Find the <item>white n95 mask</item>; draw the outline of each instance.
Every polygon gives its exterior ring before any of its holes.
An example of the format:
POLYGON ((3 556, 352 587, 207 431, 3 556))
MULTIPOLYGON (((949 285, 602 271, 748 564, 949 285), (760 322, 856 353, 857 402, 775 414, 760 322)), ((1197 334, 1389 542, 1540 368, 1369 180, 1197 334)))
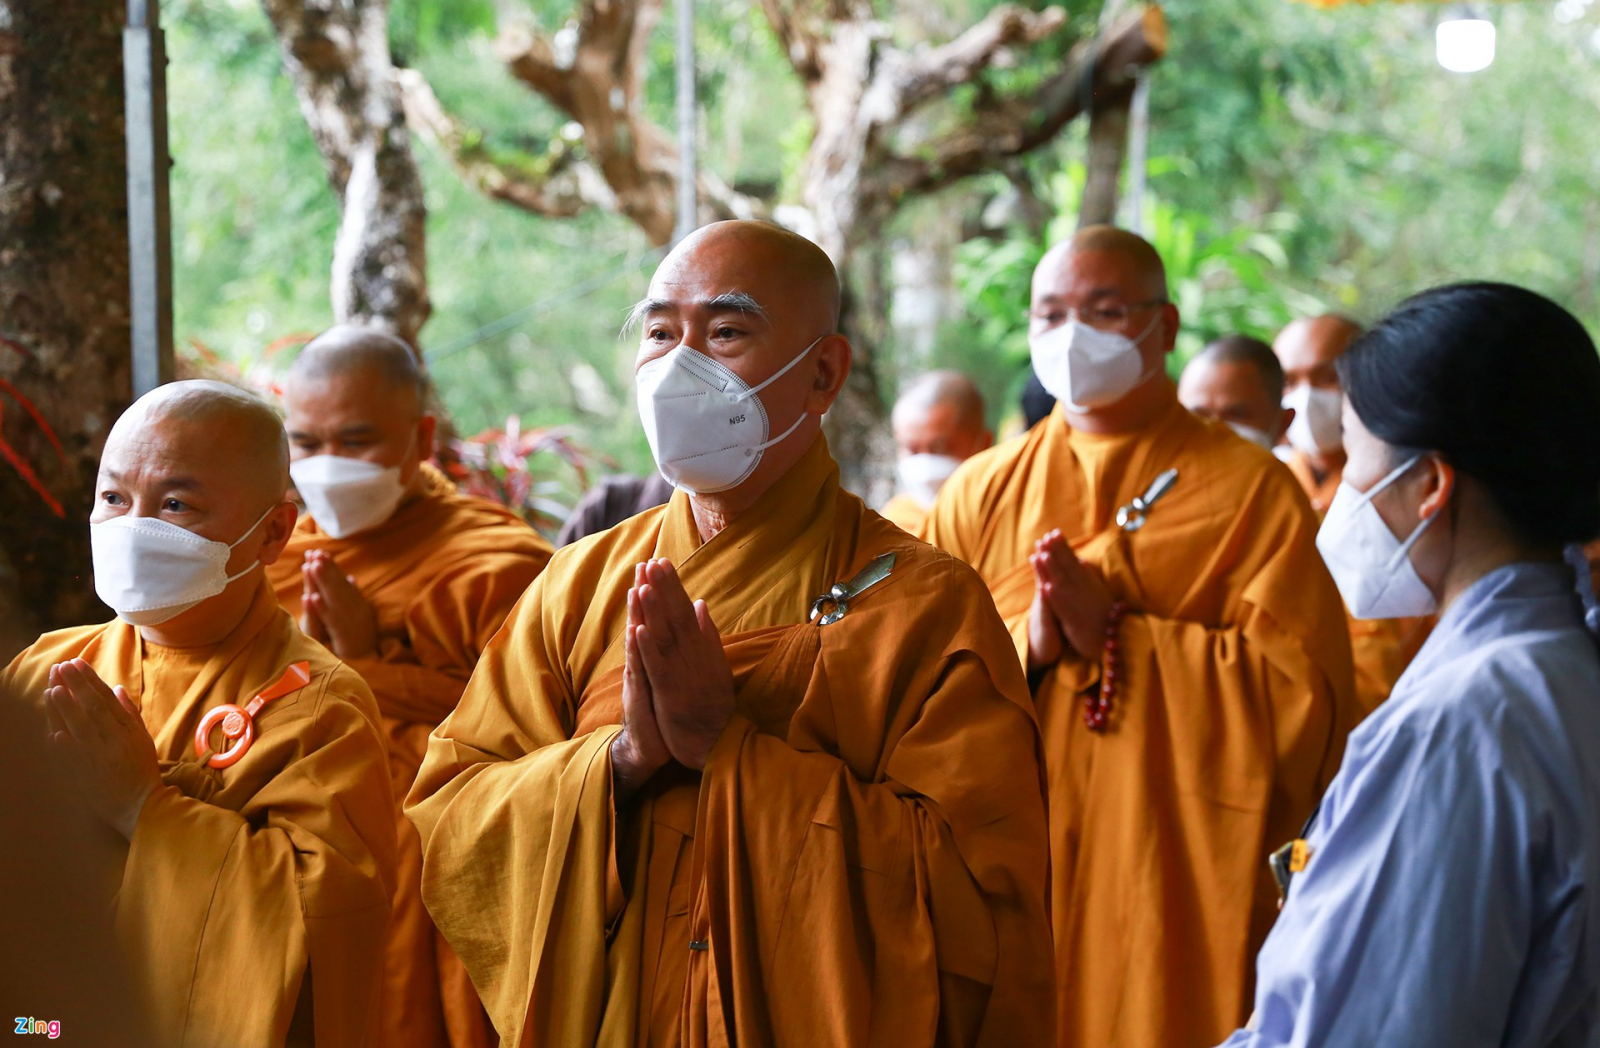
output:
POLYGON ((1308 384, 1302 384, 1283 397, 1281 407, 1294 409, 1295 414, 1285 435, 1291 446, 1309 456, 1333 453, 1342 448, 1342 420, 1343 396, 1340 391, 1312 387, 1308 384))
POLYGON ((929 453, 918 453, 900 458, 896 465, 896 472, 901 486, 906 494, 925 509, 931 508, 940 489, 963 461, 952 456, 929 453))
POLYGON ((1238 436, 1265 449, 1271 450, 1275 442, 1270 434, 1263 430, 1241 423, 1230 421, 1226 423, 1238 436))
POLYGON ((309 514, 321 530, 333 538, 343 538, 377 526, 391 517, 405 494, 398 467, 384 467, 362 459, 324 454, 291 461, 290 468, 291 479, 309 514))
POLYGON ((250 536, 271 512, 270 508, 232 544, 210 540, 159 518, 123 515, 90 525, 92 563, 96 595, 125 621, 137 626, 155 625, 168 621, 206 599, 223 592, 228 585, 261 566, 258 560, 232 576, 226 575, 226 565, 232 550, 250 536))
POLYGON ((1139 346, 1160 318, 1158 314, 1136 339, 1090 327, 1075 318, 1030 339, 1031 361, 1040 382, 1049 393, 1075 411, 1082 412, 1116 402, 1156 372, 1146 371, 1139 346))
POLYGON ((798 364, 825 336, 820 336, 770 377, 753 387, 724 365, 684 344, 639 368, 636 374, 638 411, 661 475, 670 483, 692 495, 725 491, 740 484, 757 468, 765 449, 785 440, 808 416, 803 412, 787 430, 770 440, 768 413, 757 394, 798 364))
POLYGON ((1373 498, 1416 464, 1422 456, 1415 456, 1363 493, 1341 481, 1315 541, 1350 613, 1361 620, 1421 616, 1437 611, 1437 599, 1418 575, 1408 556, 1410 549, 1435 518, 1431 516, 1420 523, 1403 543, 1396 538, 1371 502, 1373 498))

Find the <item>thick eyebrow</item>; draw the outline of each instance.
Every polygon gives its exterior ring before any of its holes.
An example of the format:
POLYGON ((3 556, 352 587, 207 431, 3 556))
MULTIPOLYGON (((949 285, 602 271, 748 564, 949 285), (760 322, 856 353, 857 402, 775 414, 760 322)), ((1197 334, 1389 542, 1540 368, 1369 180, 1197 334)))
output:
MULTIPOLYGON (((362 423, 344 427, 337 431, 336 436, 342 439, 369 436, 378 432, 377 427, 371 424, 362 423)), ((316 439, 317 434, 311 433, 301 430, 289 429, 287 434, 291 440, 310 439, 316 439)))
MULTIPOLYGON (((770 323, 770 317, 765 307, 750 294, 740 291, 729 291, 693 304, 711 313, 735 312, 759 317, 762 321, 770 323)), ((650 315, 673 309, 676 304, 668 300, 647 298, 635 304, 629 311, 620 333, 626 335, 637 328, 650 315)))

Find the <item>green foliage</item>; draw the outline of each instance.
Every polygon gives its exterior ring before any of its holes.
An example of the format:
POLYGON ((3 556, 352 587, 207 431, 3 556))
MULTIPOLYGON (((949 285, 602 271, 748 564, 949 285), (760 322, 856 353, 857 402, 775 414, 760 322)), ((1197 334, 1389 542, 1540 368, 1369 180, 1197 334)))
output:
MULTIPOLYGON (((1491 69, 1467 77, 1443 72, 1432 59, 1435 4, 1373 3, 1325 11, 1291 0, 1166 0, 1173 48, 1153 72, 1150 178, 1144 225, 1164 257, 1184 323, 1179 359, 1210 337, 1236 329, 1267 337, 1290 316, 1334 307, 1373 319, 1404 294, 1445 280, 1487 276, 1532 285, 1600 324, 1600 197, 1596 197, 1594 128, 1600 115, 1600 3, 1574 22, 1560 22, 1547 2, 1495 5, 1501 51, 1491 69)), ((251 375, 273 367, 264 350, 278 337, 328 324, 328 272, 339 206, 300 114, 272 32, 256 0, 170 0, 164 7, 170 56, 176 330, 180 344, 196 339, 251 375)), ((616 337, 626 307, 643 294, 653 262, 646 239, 624 218, 595 212, 565 221, 532 217, 465 187, 444 158, 418 143, 429 212, 429 274, 435 313, 422 334, 432 370, 461 433, 488 429, 517 414, 528 428, 570 425, 575 439, 638 472, 650 463, 632 406, 631 349, 616 337)), ((1016 187, 1004 176, 988 174, 933 198, 909 201, 886 239, 855 262, 858 286, 903 251, 950 257, 947 319, 931 352, 892 330, 872 350, 888 390, 903 372, 954 365, 975 374, 995 408, 1013 401, 1027 359, 1025 314, 1031 270, 1045 246, 1074 227, 1082 177, 1081 126, 1013 171, 1050 214, 996 231, 979 215, 1016 187)), ((804 95, 756 5, 732 0, 697 3, 702 163, 725 180, 791 202, 813 133, 804 95)), ((514 80, 492 53, 497 11, 524 11, 547 33, 568 24, 574 0, 392 0, 391 31, 396 60, 424 71, 447 107, 483 133, 476 145, 501 161, 539 165, 566 119, 514 80)), ((996 93, 1021 89, 1053 71, 1079 34, 1093 31, 1101 0, 1072 0, 1071 29, 1032 55, 941 101, 904 138, 908 147, 996 93)), ((997 0, 881 2, 887 30, 905 44, 942 42, 983 16, 997 0)), ((673 128, 672 4, 649 44, 645 111, 663 127, 673 128)))

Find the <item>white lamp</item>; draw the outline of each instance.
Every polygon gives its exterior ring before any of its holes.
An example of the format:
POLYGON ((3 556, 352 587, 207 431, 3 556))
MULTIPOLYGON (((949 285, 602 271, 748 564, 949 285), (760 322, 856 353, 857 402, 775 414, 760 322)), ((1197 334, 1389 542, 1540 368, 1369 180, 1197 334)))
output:
POLYGON ((1450 17, 1438 24, 1436 31, 1436 56, 1440 65, 1450 71, 1464 73, 1476 72, 1486 68, 1492 63, 1495 55, 1496 33, 1493 23, 1484 18, 1450 17))

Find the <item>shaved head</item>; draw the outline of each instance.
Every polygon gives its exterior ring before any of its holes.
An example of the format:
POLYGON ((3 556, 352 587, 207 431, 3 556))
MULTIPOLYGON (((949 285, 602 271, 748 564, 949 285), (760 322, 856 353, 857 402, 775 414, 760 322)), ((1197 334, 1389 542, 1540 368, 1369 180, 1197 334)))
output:
POLYGON ((1327 314, 1319 317, 1297 319, 1286 326, 1275 339, 1272 347, 1285 373, 1286 386, 1291 389, 1306 384, 1319 388, 1338 389, 1339 385, 1334 363, 1363 331, 1362 326, 1353 320, 1337 314, 1327 314))
MULTIPOLYGON (((803 236, 766 221, 730 220, 704 226, 683 239, 664 260, 652 280, 652 290, 660 283, 671 283, 688 268, 701 269, 709 258, 733 257, 763 280, 781 276, 786 297, 829 332, 837 329, 840 313, 841 291, 837 272, 826 252, 803 236)), ((650 309, 653 296, 635 306, 629 323, 638 323, 650 309)), ((747 289, 737 289, 730 294, 750 299, 762 311, 770 307, 747 289)))
POLYGON ((334 382, 379 383, 389 390, 403 393, 407 407, 419 415, 423 412, 427 394, 427 381, 414 351, 405 341, 378 328, 354 324, 341 324, 328 329, 304 347, 290 368, 287 385, 334 382))
POLYGON ((964 427, 982 428, 985 418, 983 397, 976 385, 965 375, 955 370, 940 370, 923 374, 909 382, 895 404, 892 415, 893 422, 897 426, 914 418, 924 417, 937 408, 944 407, 951 411, 956 424, 964 427))
POLYGON ((1283 368, 1269 345, 1259 339, 1239 334, 1231 334, 1219 338, 1205 346, 1189 363, 1185 369, 1235 365, 1240 365, 1252 369, 1264 392, 1274 405, 1281 401, 1285 384, 1283 368))
POLYGON ((212 460, 223 457, 257 514, 282 498, 288 484, 288 448, 281 419, 273 408, 254 394, 224 383, 208 380, 189 380, 165 384, 139 398, 112 426, 103 457, 103 462, 161 445, 163 453, 175 459, 212 460))
POLYGON ((988 447, 992 442, 992 435, 986 427, 984 401, 976 385, 964 374, 950 369, 923 374, 909 382, 895 404, 890 419, 898 451, 903 455, 932 454, 964 459, 988 447))
POLYGON ((1154 247, 1139 235, 1108 225, 1096 225, 1079 230, 1070 238, 1053 246, 1044 256, 1036 268, 1034 285, 1036 294, 1039 289, 1041 275, 1048 279, 1057 275, 1079 255, 1100 255, 1116 260, 1118 273, 1126 278, 1125 289, 1147 299, 1166 299, 1168 292, 1164 264, 1154 247))

